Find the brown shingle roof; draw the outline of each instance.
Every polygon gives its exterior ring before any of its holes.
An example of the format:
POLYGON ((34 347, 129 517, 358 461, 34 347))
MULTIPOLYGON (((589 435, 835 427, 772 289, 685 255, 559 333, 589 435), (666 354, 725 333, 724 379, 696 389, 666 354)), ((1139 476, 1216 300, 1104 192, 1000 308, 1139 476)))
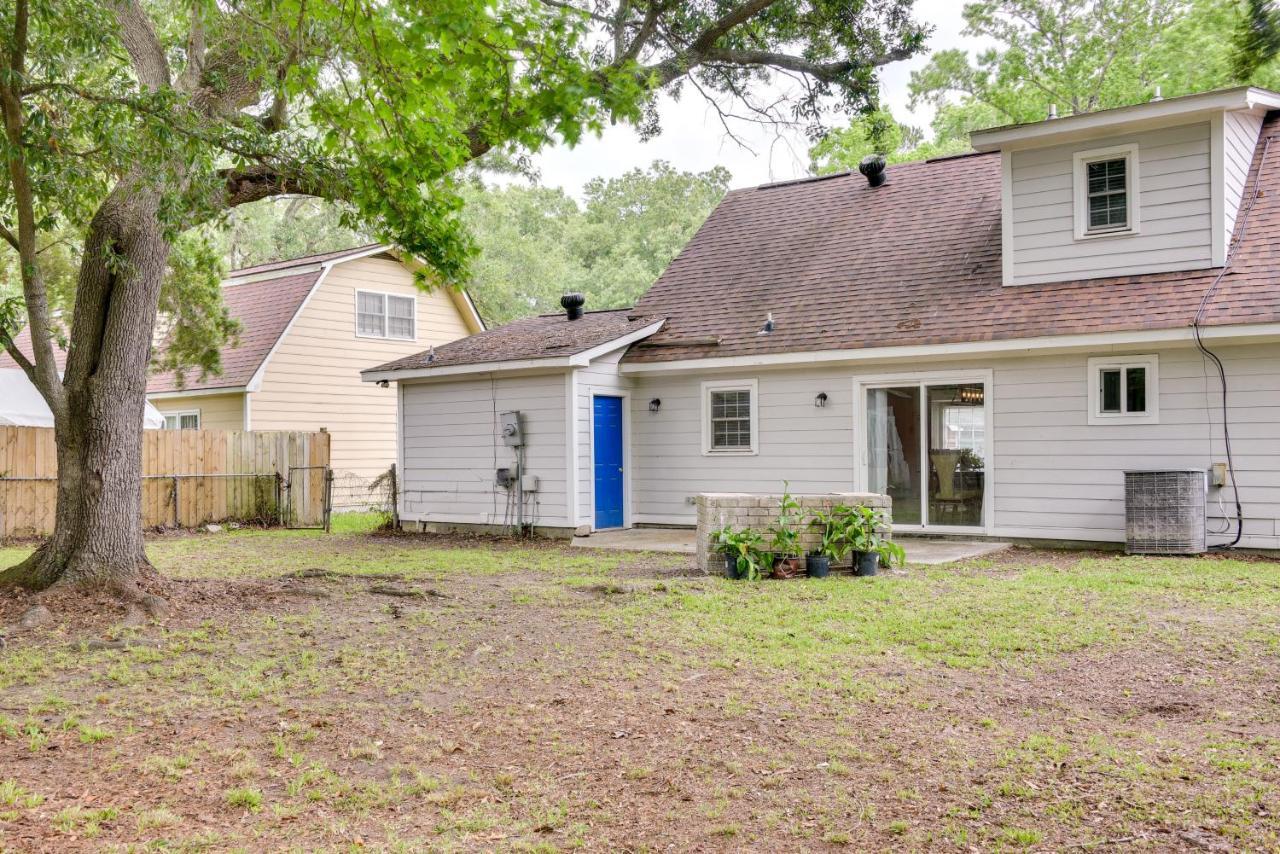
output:
MULTIPOLYGON (((986 154, 889 167, 887 184, 875 190, 857 173, 731 192, 638 304, 635 313, 669 318, 662 331, 629 349, 627 362, 650 362, 777 353, 982 341, 1068 334, 1186 327, 1218 270, 1210 269, 1011 287, 1002 287, 1000 155, 986 154), (776 323, 772 335, 756 334, 771 311, 776 323), (702 343, 719 337, 719 346, 702 343)), ((1267 193, 1256 202, 1245 237, 1206 314, 1206 325, 1280 321, 1280 193, 1267 193)), ((1260 186, 1280 188, 1280 148, 1269 155, 1260 186)), ((1272 114, 1264 124, 1261 140, 1277 131, 1278 119, 1272 114)), ((1258 171, 1262 141, 1248 183, 1258 171)))
MULTIPOLYGON (((148 382, 148 393, 182 390, 213 390, 246 386, 284 331, 320 275, 319 270, 293 275, 285 275, 255 282, 224 286, 223 301, 231 316, 242 324, 238 344, 223 348, 221 355, 223 374, 210 375, 201 382, 198 370, 186 370, 185 385, 179 386, 175 373, 167 372, 153 375, 148 382)), ((29 330, 25 329, 15 338, 15 342, 25 354, 31 355, 29 330)), ((0 354, 0 367, 17 367, 6 354, 0 354)), ((60 371, 65 365, 65 353, 54 347, 60 371)))
POLYGON ((644 316, 627 309, 586 312, 579 320, 569 322, 563 312, 525 318, 455 341, 369 369, 365 373, 527 360, 573 356, 622 337, 657 322, 660 318, 644 316))
MULTIPOLYGON (((381 244, 368 244, 362 246, 271 262, 233 270, 228 273, 228 278, 235 278, 276 271, 299 266, 307 266, 346 258, 364 253, 379 247, 381 244)), ((393 257, 388 253, 388 257, 393 257)))
POLYGON ((209 375, 201 382, 198 370, 185 370, 185 384, 180 386, 174 372, 154 374, 148 382, 148 393, 182 390, 232 388, 247 385, 279 339, 321 275, 319 270, 247 283, 224 286, 222 293, 223 301, 230 315, 242 325, 236 346, 224 347, 221 353, 222 375, 209 375))

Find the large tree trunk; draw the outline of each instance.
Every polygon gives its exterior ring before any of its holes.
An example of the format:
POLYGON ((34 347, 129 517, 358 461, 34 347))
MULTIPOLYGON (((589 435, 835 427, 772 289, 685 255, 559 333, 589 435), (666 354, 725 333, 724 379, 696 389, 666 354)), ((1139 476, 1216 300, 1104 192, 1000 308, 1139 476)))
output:
POLYGON ((158 193, 127 179, 106 201, 89 228, 78 280, 70 349, 65 370, 66 417, 54 419, 58 459, 57 508, 54 535, 25 562, 0 574, 0 587, 13 584, 40 590, 58 584, 105 588, 132 599, 159 579, 145 556, 141 524, 141 447, 146 385, 158 296, 170 249, 156 217, 158 193))

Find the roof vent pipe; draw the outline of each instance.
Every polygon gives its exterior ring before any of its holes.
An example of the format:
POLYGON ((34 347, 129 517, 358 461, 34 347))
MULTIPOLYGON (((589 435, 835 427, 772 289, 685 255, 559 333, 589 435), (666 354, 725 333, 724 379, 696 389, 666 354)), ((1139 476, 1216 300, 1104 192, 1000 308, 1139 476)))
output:
POLYGON ((583 307, 585 303, 585 296, 581 293, 567 293, 561 297, 560 303, 566 312, 567 320, 572 321, 579 320, 583 315, 583 307))
POLYGON ((886 164, 884 156, 877 154, 870 154, 861 159, 858 165, 859 172, 866 177, 870 186, 874 188, 883 185, 886 180, 885 168, 886 164))
POLYGON ((1056 104, 1050 104, 1047 117, 1048 120, 1054 120, 1058 118, 1057 109, 1056 104))
POLYGON ((1153 102, 1158 102, 1163 100, 1162 91, 1162 87, 1158 84, 1155 88, 1155 93, 1151 100, 1153 102))

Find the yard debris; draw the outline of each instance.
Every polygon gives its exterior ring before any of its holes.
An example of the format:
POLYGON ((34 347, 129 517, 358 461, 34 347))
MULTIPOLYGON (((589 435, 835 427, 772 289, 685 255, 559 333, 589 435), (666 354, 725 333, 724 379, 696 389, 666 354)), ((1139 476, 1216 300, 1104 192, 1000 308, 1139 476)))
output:
POLYGON ((447 596, 432 588, 415 589, 386 584, 374 584, 367 589, 369 593, 394 597, 419 599, 426 598, 450 598, 447 596))
POLYGON ((223 526, 218 524, 210 523, 203 526, 203 530, 207 533, 219 533, 224 530, 223 526))
POLYGON ((25 629, 33 629, 49 623, 53 618, 52 612, 45 605, 35 605, 24 612, 20 619, 20 626, 25 629))
MULTIPOLYGON (((162 645, 160 641, 148 638, 134 637, 129 637, 111 640, 92 639, 84 643, 84 647, 91 651, 118 650, 124 650, 132 648, 160 648, 162 645)), ((73 648, 79 648, 77 643, 73 648)))

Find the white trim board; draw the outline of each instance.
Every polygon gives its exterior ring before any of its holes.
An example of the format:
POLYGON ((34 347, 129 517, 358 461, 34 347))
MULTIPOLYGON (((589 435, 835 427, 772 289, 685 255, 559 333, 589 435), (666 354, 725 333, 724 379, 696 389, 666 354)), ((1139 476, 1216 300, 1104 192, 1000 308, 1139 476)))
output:
MULTIPOLYGON (((753 367, 773 367, 912 361, 928 358, 959 359, 981 356, 1034 354, 1045 355, 1082 351, 1097 353, 1122 352, 1155 344, 1194 345, 1193 333, 1189 325, 1170 329, 1081 334, 932 345, 910 345, 873 348, 814 351, 795 351, 771 354, 632 363, 622 362, 619 373, 632 376, 724 369, 731 370, 753 367)), ((1201 334, 1205 340, 1228 341, 1240 344, 1280 340, 1280 323, 1204 327, 1201 334)))
POLYGON ((231 386, 229 387, 190 389, 162 392, 149 392, 145 395, 148 400, 163 400, 189 397, 245 393, 249 390, 244 386, 231 386))

